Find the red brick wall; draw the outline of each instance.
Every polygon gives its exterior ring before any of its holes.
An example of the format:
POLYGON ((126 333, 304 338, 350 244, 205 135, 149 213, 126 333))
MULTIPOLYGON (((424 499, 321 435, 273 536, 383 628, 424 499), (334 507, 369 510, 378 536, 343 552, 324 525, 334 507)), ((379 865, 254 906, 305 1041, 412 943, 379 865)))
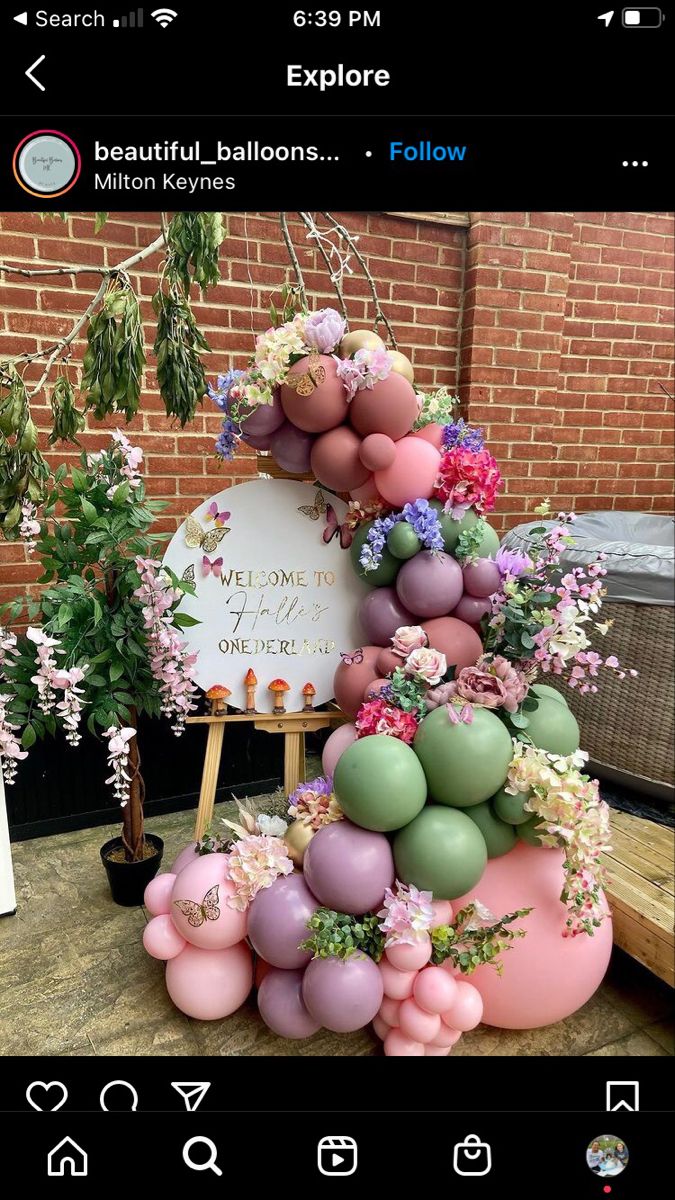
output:
MULTIPOLYGON (((508 484, 498 508, 500 528, 516 522, 545 494, 561 507, 671 509, 672 405, 657 385, 661 379, 672 393, 672 305, 673 218, 653 213, 471 213, 470 229, 374 214, 341 214, 366 255, 402 348, 414 361, 416 380, 423 386, 459 384, 466 417, 484 426, 508 484)), ((275 213, 229 214, 229 234, 222 248, 222 283, 194 308, 210 343, 209 374, 247 362, 253 334, 266 327, 269 299, 289 274, 275 213)), ((131 426, 134 442, 143 447, 151 492, 169 503, 161 526, 170 531, 198 499, 220 488, 223 479, 238 481, 256 472, 255 458, 249 451, 225 467, 211 456, 220 418, 207 404, 187 430, 169 427, 157 389, 150 354, 142 409, 131 426)), ((152 240, 159 230, 157 213, 116 213, 96 238, 90 217, 70 216, 68 227, 27 214, 0 214, 0 260, 26 266, 65 264, 115 264, 152 240)), ((33 278, 0 275, 0 358, 43 348, 68 330, 97 283, 94 275, 33 278)), ((0 544, 0 602, 35 579, 39 572, 20 547, 0 544)), ((307 245, 304 226, 291 226, 311 298, 330 304, 333 294, 314 248, 307 245)), ((368 285, 357 272, 344 285, 352 324, 371 323, 368 285)), ((155 288, 158 259, 145 261, 132 277, 141 294, 150 345, 154 337, 149 297, 155 288)), ((106 434, 95 424, 81 438, 84 448, 97 449, 106 434)), ((34 411, 42 429, 48 426, 48 393, 34 411)), ((58 448, 50 457, 56 465, 72 456, 58 448)), ((26 375, 36 380, 42 368, 32 363, 26 375)), ((77 341, 73 362, 78 364, 85 343, 77 341)))

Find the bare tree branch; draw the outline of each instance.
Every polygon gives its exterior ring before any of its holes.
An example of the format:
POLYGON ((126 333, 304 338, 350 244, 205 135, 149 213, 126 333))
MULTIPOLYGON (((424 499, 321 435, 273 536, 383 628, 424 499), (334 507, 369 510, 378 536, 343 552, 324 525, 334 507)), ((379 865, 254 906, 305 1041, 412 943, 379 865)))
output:
POLYGON ((336 292, 341 312, 344 318, 348 321, 348 316, 341 281, 341 273, 335 271, 315 223, 308 212, 299 212, 299 216, 307 228, 309 237, 314 240, 323 259, 336 292))
POLYGON ((304 279, 301 267, 294 247, 290 235, 286 213, 280 211, 280 226, 293 268, 295 272, 297 280, 297 289, 302 302, 303 308, 307 309, 307 297, 304 279))
POLYGON ((356 241, 346 228, 333 218, 329 212, 321 214, 326 218, 345 241, 356 258, 369 284, 375 308, 375 326, 381 323, 386 327, 389 339, 394 349, 398 349, 397 341, 392 327, 381 306, 375 282, 364 257, 359 249, 356 241))

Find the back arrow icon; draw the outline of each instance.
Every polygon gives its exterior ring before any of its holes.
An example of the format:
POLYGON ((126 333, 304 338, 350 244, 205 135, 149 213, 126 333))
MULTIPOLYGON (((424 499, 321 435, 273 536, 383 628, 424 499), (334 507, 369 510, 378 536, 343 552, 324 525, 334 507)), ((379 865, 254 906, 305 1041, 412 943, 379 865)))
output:
POLYGON ((32 73, 45 59, 46 56, 43 54, 25 71, 25 75, 43 92, 46 90, 44 86, 32 73))

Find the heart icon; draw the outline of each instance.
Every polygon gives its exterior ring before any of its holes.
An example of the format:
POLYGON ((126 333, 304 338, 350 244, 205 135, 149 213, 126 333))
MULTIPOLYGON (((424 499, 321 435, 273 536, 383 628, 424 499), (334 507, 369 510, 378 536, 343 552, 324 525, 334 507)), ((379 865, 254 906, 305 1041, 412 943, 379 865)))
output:
POLYGON ((26 1098, 29 1104, 37 1111, 49 1111, 54 1112, 63 1107, 68 1097, 68 1090, 61 1081, 52 1081, 48 1083, 41 1081, 33 1081, 26 1090, 26 1098), (60 1096, 53 1102, 48 1095, 54 1088, 60 1096), (38 1093, 39 1099, 33 1099, 33 1093, 38 1093))

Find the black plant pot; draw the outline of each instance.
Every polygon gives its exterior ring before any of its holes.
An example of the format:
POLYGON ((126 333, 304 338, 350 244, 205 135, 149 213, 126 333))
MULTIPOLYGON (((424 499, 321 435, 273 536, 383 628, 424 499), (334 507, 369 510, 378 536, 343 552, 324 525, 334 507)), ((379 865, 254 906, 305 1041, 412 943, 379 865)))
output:
POLYGON ((145 889, 158 872, 163 856, 164 844, 161 838, 152 834, 146 834, 144 839, 157 849, 157 854, 137 862, 114 862, 106 855, 123 846, 121 837, 110 839, 100 848, 100 855, 106 871, 113 901, 121 906, 129 907, 142 905, 145 889))

